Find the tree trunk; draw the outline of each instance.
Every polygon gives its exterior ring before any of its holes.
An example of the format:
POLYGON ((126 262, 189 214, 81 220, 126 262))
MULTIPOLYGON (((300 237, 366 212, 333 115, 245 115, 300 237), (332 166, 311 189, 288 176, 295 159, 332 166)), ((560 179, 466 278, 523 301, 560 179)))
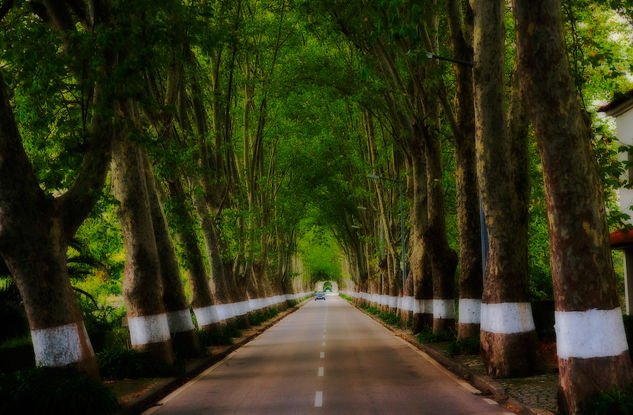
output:
MULTIPOLYGON (((189 277, 189 282, 192 300, 192 307, 194 310, 206 309, 210 309, 214 303, 204 262, 204 257, 200 249, 198 238, 194 225, 194 219, 186 204, 186 196, 182 187, 181 181, 177 178, 169 182, 168 186, 171 202, 173 208, 174 220, 177 230, 177 238, 182 247, 189 277)), ((216 324, 205 318, 208 313, 197 311, 196 318, 200 329, 207 330, 213 330, 216 324)))
POLYGON ((413 315, 413 331, 416 333, 427 327, 432 327, 433 318, 432 307, 433 290, 432 285, 432 274, 424 233, 428 223, 426 187, 426 169, 421 146, 411 149, 411 162, 413 173, 413 200, 411 217, 412 231, 410 243, 411 249, 411 266, 414 282, 415 311, 413 315))
POLYGON ((169 328, 175 351, 185 355, 196 355, 200 350, 199 344, 182 284, 180 273, 180 269, 158 193, 156 180, 153 168, 146 154, 142 154, 150 209, 159 261, 162 286, 163 301, 166 309, 169 328))
POLYGON ((528 97, 542 162, 549 222, 550 250, 556 309, 555 313, 559 364, 559 410, 565 414, 576 414, 585 399, 600 392, 609 391, 615 386, 622 388, 631 384, 633 375, 622 319, 611 256, 603 190, 592 148, 592 132, 589 117, 583 113, 569 68, 559 0, 543 0, 533 1, 513 0, 517 27, 517 37, 522 82, 528 97))
POLYGON ((132 347, 147 350, 168 363, 174 361, 169 327, 162 294, 159 259, 154 232, 142 157, 138 146, 126 138, 118 137, 113 144, 112 181, 113 192, 120 204, 118 211, 126 253, 126 260, 123 283, 123 294, 126 306, 132 347))
MULTIPOLYGON (((460 236, 460 261, 459 290, 460 294, 459 305, 458 340, 480 335, 480 313, 483 284, 480 232, 480 215, 475 156, 475 123, 472 68, 461 64, 454 65, 456 80, 456 114, 458 129, 455 133, 455 154, 458 223, 460 236)), ((467 33, 468 28, 472 29, 472 11, 466 3, 464 13, 460 12, 458 0, 446 0, 448 21, 450 32, 452 50, 455 58, 468 62, 473 61, 472 33, 467 33)))
POLYGON ((433 332, 437 333, 441 331, 454 330, 455 326, 454 293, 454 277, 458 261, 457 254, 449 247, 446 233, 444 199, 443 176, 439 138, 432 131, 426 131, 425 155, 427 178, 427 193, 428 225, 425 235, 425 239, 430 242, 424 246, 428 249, 432 270, 433 288, 433 332))
POLYGON ((500 0, 476 0, 474 4, 475 18, 474 44, 475 62, 474 76, 475 82, 476 143, 478 175, 489 238, 489 248, 486 265, 481 312, 481 333, 482 357, 490 375, 499 377, 524 376, 540 371, 543 367, 529 300, 527 266, 527 231, 522 213, 521 199, 514 185, 515 177, 525 172, 517 172, 509 142, 506 121, 504 69, 504 2, 500 0))
MULTIPOLYGON (((72 366, 97 378, 98 372, 95 356, 84 326, 78 305, 70 283, 66 263, 66 253, 69 242, 100 196, 109 163, 112 130, 98 114, 94 115, 90 130, 89 149, 84 156, 82 169, 74 184, 65 194, 55 199, 42 191, 24 149, 9 100, 4 80, 0 75, 0 255, 5 262, 19 289, 29 322, 36 363, 41 366, 52 367, 72 366)), ((95 90, 95 102, 103 106, 102 97, 98 86, 95 90)))
POLYGON ((75 295, 71 287, 66 266, 66 245, 60 245, 59 234, 59 221, 49 219, 35 221, 33 215, 21 228, 22 235, 17 243, 3 250, 3 257, 20 291, 29 322, 36 364, 48 367, 71 366, 98 378, 98 370, 94 353, 83 323, 75 295))

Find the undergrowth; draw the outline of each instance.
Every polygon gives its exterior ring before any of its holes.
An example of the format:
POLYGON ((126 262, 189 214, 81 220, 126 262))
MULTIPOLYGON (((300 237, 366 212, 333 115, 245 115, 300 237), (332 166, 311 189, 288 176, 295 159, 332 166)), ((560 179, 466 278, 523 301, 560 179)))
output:
POLYGON ((422 344, 431 343, 437 342, 450 341, 454 342, 456 338, 456 332, 452 330, 441 331, 437 333, 433 333, 432 328, 425 328, 416 335, 417 342, 422 344))
POLYGON ((581 406, 579 413, 579 415, 628 415, 633 413, 633 389, 630 387, 623 389, 614 388, 610 391, 601 393, 585 401, 581 406))
POLYGON ((480 340, 479 336, 474 336, 468 338, 454 341, 449 344, 444 354, 448 356, 461 355, 475 355, 479 354, 480 350, 480 340))
POLYGON ((112 349, 106 349, 96 354, 98 364, 100 373, 103 378, 111 380, 130 378, 157 377, 166 377, 175 376, 184 372, 184 366, 180 364, 169 365, 154 356, 148 352, 125 348, 116 348, 112 349))
POLYGON ((65 414, 69 415, 82 414, 104 415, 116 412, 120 405, 110 389, 100 382, 94 379, 70 369, 34 368, 7 374, 0 373, 0 414, 65 414))

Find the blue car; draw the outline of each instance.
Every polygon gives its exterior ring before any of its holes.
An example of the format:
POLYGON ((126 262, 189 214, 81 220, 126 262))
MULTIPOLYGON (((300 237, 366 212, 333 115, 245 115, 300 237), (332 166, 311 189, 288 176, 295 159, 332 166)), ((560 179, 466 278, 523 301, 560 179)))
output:
POLYGON ((325 300, 326 298, 325 294, 322 292, 317 292, 315 295, 315 301, 318 300, 325 300))

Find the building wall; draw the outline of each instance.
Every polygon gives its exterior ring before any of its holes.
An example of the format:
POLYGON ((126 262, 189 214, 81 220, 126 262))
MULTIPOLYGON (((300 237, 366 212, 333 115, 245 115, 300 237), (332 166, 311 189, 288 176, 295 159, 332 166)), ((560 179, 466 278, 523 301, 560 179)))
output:
MULTIPOLYGON (((633 108, 616 117, 616 129, 618 138, 622 145, 633 145, 633 108)), ((633 206, 633 189, 620 188, 618 192, 618 196, 620 209, 623 213, 627 213, 631 218, 628 223, 633 224, 633 209, 630 208, 633 206)), ((632 153, 621 152, 619 155, 620 160, 626 160, 627 158, 632 161, 632 153)), ((622 179, 629 179, 630 176, 628 171, 622 179)))

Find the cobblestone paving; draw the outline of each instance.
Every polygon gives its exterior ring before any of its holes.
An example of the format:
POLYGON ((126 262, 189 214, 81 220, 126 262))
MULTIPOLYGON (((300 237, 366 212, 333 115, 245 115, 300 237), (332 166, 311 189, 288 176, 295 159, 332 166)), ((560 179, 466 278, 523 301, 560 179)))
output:
MULTIPOLYGON (((493 381, 503 386, 508 392, 508 393, 521 402, 535 409, 544 409, 549 411, 556 412, 557 408, 556 398, 557 390, 558 375, 551 370, 547 373, 542 375, 521 378, 503 379, 494 379, 493 381)), ((467 366, 476 374, 490 379, 485 373, 485 367, 478 356, 465 356, 461 355, 452 357, 456 360, 467 366)))

